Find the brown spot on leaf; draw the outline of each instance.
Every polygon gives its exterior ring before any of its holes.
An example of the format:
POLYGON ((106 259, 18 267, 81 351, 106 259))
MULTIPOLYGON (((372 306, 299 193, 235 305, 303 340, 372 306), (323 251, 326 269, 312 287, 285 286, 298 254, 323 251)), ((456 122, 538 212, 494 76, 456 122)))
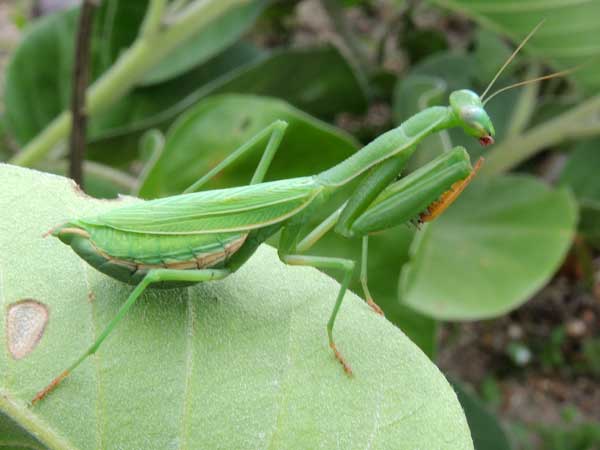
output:
POLYGON ((7 336, 8 348, 13 358, 17 360, 24 358, 33 351, 41 339, 48 321, 49 313, 48 308, 43 304, 33 299, 25 299, 9 305, 7 317, 7 336))

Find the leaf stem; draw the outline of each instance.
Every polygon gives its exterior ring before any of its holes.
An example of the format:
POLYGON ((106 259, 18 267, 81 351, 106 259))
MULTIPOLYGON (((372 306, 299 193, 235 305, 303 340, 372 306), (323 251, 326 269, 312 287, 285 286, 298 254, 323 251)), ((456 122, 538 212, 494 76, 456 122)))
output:
MULTIPOLYGON (((152 32, 141 33, 132 45, 101 78, 96 81, 87 91, 87 112, 90 116, 105 109, 123 96, 153 67, 180 44, 196 33, 213 20, 233 8, 249 2, 251 0, 197 0, 171 21, 164 21, 164 27, 149 26, 152 32)), ((69 134, 72 123, 70 112, 64 111, 56 118, 37 136, 24 147, 23 151, 14 156, 9 162, 20 166, 32 166, 45 156, 69 134)), ((155 23, 154 15, 158 13, 162 0, 155 0, 149 7, 144 24, 155 23)))

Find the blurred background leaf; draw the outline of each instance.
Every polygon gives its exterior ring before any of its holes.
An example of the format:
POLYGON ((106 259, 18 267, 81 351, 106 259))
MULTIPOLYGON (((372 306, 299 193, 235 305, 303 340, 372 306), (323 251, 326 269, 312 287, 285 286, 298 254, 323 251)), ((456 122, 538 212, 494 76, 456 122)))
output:
POLYGON ((428 0, 438 5, 465 14, 483 26, 501 35, 507 36, 514 42, 519 42, 538 24, 544 19, 544 24, 524 49, 525 53, 540 58, 557 68, 566 69, 590 63, 585 69, 576 73, 572 76, 582 87, 591 92, 597 92, 600 87, 600 79, 597 75, 600 71, 600 46, 595 38, 600 32, 600 22, 596 20, 600 13, 600 3, 594 1, 574 2, 570 0, 531 0, 526 2, 519 0, 428 0))
POLYGON ((1 412, 0 413, 0 450, 43 450, 47 448, 40 443, 34 436, 23 429, 7 415, 1 412))
POLYGON ((472 433, 473 442, 475 450, 512 450, 513 448, 503 428, 495 417, 477 397, 458 382, 453 381, 451 383, 464 410, 472 433))
POLYGON ((585 238, 597 248, 600 248, 600 179, 598 172, 600 165, 600 140, 596 139, 579 143, 572 152, 560 176, 560 184, 571 188, 580 205, 580 230, 585 238))
POLYGON ((427 225, 414 242, 410 261, 403 269, 400 287, 401 300, 422 313, 439 319, 452 320, 473 320, 499 316, 519 306, 550 279, 564 258, 573 238, 576 222, 576 205, 568 192, 552 190, 532 177, 516 176, 502 176, 477 182, 463 193, 458 201, 436 221, 427 225), (469 274, 467 283, 463 274, 469 274))

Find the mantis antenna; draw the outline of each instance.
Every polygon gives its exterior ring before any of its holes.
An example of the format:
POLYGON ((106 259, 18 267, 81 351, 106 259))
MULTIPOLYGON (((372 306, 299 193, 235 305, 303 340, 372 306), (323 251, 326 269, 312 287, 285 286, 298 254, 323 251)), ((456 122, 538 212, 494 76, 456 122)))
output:
POLYGON ((572 73, 581 68, 581 65, 575 67, 543 76, 538 77, 528 80, 521 81, 497 90, 482 102, 484 105, 497 95, 510 89, 517 87, 522 86, 540 81, 554 78, 563 76, 572 73))
POLYGON ((544 19, 536 25, 533 29, 524 39, 506 61, 498 71, 489 84, 483 93, 480 97, 482 101, 488 92, 508 65, 509 65, 519 52, 528 41, 537 31, 541 27, 545 20, 544 19))

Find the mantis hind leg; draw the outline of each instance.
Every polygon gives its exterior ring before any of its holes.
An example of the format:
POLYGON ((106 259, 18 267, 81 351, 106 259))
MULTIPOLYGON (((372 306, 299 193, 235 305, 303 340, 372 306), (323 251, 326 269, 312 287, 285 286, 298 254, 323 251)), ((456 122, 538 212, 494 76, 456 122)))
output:
POLYGON ((260 161, 251 180, 250 184, 254 184, 262 182, 271 163, 274 156, 278 149, 286 129, 288 125, 286 121, 277 120, 254 136, 233 152, 202 177, 186 189, 184 193, 196 192, 207 182, 223 170, 232 164, 243 155, 256 149, 258 144, 262 143, 268 135, 269 138, 260 161))
POLYGON ((383 316, 384 316, 384 312, 375 302, 369 290, 368 285, 368 265, 367 267, 368 259, 368 235, 364 235, 362 239, 362 246, 361 267, 360 280, 363 290, 366 302, 373 310, 375 312, 383 316))
POLYGON ((327 329, 329 344, 336 358, 341 364, 344 370, 348 375, 352 375, 352 370, 337 348, 333 338, 333 329, 335 321, 349 284, 351 280, 355 265, 355 261, 339 258, 314 256, 291 254, 280 254, 280 258, 285 264, 309 266, 317 268, 330 268, 344 271, 344 277, 339 290, 334 307, 327 324, 327 329))
POLYGON ((215 280, 224 278, 230 274, 230 270, 217 270, 215 269, 193 270, 154 269, 150 271, 131 293, 126 301, 121 307, 114 317, 95 341, 77 360, 57 377, 47 386, 42 390, 38 392, 31 402, 32 405, 46 397, 53 390, 77 367, 89 356, 95 353, 106 338, 140 297, 147 287, 153 283, 168 281, 197 282, 201 282, 215 280))

